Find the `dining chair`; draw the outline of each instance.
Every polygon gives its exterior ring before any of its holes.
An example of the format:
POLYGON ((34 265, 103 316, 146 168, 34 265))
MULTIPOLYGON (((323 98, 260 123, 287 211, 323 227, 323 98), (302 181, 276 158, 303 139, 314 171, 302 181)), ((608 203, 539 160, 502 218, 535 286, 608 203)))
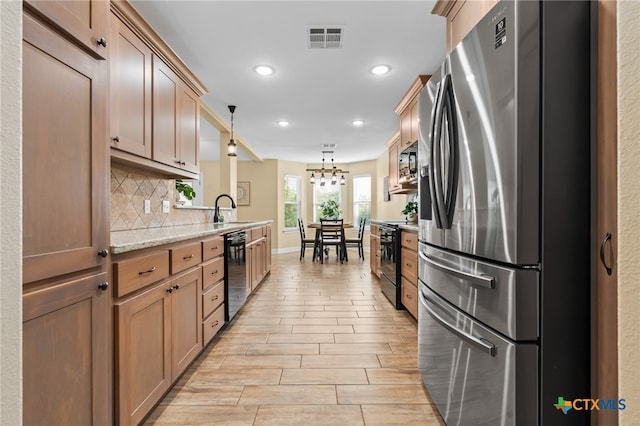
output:
POLYGON ((320 237, 318 243, 318 254, 321 263, 323 263, 325 252, 325 246, 335 246, 336 248, 338 257, 341 263, 346 259, 346 251, 343 222, 343 219, 321 219, 320 237))
POLYGON ((311 247, 314 249, 313 260, 315 260, 316 256, 317 247, 315 239, 310 239, 306 238, 303 221, 302 219, 298 218, 298 224, 300 235, 301 241, 300 256, 300 260, 304 259, 306 247, 311 247))
POLYGON ((365 261, 364 252, 363 241, 366 222, 366 218, 361 218, 358 229, 357 238, 345 238, 345 247, 347 248, 352 247, 356 247, 358 250, 359 258, 365 261))

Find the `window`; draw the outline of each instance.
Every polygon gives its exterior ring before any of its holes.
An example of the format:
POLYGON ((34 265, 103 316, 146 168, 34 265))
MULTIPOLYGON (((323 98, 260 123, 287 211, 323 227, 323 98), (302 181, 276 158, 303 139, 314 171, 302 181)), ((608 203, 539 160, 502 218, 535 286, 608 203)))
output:
POLYGON ((300 216, 301 206, 301 177, 297 176, 285 175, 284 180, 284 225, 285 231, 290 230, 297 230, 297 221, 300 216))
POLYGON ((371 213, 371 175, 360 175, 358 176, 354 176, 353 181, 353 208, 354 226, 357 226, 360 222, 361 218, 366 218, 367 224, 370 223, 371 213))
POLYGON ((334 185, 328 184, 321 186, 317 178, 314 188, 314 203, 313 222, 319 222, 321 214, 321 204, 326 201, 330 200, 334 200, 341 206, 341 190, 340 192, 341 185, 334 185))

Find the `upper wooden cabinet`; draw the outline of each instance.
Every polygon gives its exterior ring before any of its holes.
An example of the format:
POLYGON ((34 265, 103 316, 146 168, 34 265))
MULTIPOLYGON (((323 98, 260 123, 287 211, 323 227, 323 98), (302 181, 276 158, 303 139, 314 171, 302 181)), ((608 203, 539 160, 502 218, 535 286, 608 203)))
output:
POLYGON ((103 0, 84 0, 62 1, 42 0, 44 1, 25 0, 24 5, 27 10, 45 20, 66 36, 71 38, 91 53, 94 57, 103 58, 108 56, 108 47, 110 42, 108 34, 108 23, 109 1, 103 0))
POLYGON ((418 96, 431 76, 429 75, 420 75, 413 82, 396 107, 395 112, 400 116, 400 151, 417 142, 419 133, 419 121, 417 103, 418 96))
POLYGON ((151 131, 152 115, 152 51, 131 29, 115 16, 111 21, 110 92, 110 138, 112 147, 147 158, 151 158, 152 130, 151 131))
POLYGON ((437 0, 431 14, 443 16, 447 18, 446 35, 446 43, 447 51, 450 52, 480 20, 499 0, 437 0))
POLYGON ((386 143, 389 151, 389 192, 393 194, 405 194, 417 191, 417 181, 405 181, 406 176, 401 179, 400 166, 400 154, 408 148, 417 143, 419 136, 419 124, 418 107, 417 103, 419 94, 424 86, 430 78, 430 75, 420 75, 413 82, 396 107, 395 112, 400 116, 400 130, 398 135, 393 137, 386 143))
POLYGON ((107 157, 106 135, 108 66, 105 60, 96 59, 66 40, 64 36, 25 13, 23 21, 23 183, 23 282, 27 283, 91 268, 106 267, 107 259, 98 254, 108 248, 108 223, 109 217, 108 194, 109 177, 107 157))
POLYGON ((392 193, 399 189, 398 179, 399 177, 399 155, 401 142, 400 137, 400 132, 396 132, 386 143, 388 151, 388 157, 389 165, 388 169, 389 173, 388 176, 388 180, 389 192, 392 193))
POLYGON ((195 173, 199 172, 199 97, 181 81, 168 65, 154 55, 153 60, 153 150, 152 158, 156 161, 195 173))
POLYGON ((199 150, 200 96, 206 93, 207 89, 172 50, 155 32, 128 2, 114 0, 111 4, 112 15, 111 36, 115 41, 111 67, 111 161, 145 169, 154 174, 172 178, 197 179, 199 172, 199 150))

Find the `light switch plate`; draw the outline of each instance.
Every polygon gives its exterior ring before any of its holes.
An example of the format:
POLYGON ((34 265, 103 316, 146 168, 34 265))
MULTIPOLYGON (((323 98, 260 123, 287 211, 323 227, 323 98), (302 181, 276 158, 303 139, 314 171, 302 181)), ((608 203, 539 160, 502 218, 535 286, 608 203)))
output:
POLYGON ((144 212, 145 214, 149 214, 151 210, 150 204, 150 200, 144 200, 144 212))
POLYGON ((162 212, 165 213, 169 213, 170 211, 170 202, 167 200, 163 200, 162 205, 162 212))

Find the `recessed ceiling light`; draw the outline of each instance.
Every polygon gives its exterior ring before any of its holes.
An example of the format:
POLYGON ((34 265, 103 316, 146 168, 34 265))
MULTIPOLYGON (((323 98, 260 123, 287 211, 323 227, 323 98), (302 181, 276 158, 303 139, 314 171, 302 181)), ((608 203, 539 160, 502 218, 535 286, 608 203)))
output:
POLYGON ((359 119, 357 119, 352 121, 352 124, 357 127, 362 126, 365 122, 366 121, 359 119))
POLYGON ((288 121, 284 120, 281 120, 276 123, 281 127, 288 127, 290 123, 288 121))
POLYGON ((377 75, 382 75, 388 73, 391 69, 392 68, 388 65, 377 65, 373 67, 370 70, 371 73, 377 75))
POLYGON ((255 72, 259 74, 264 76, 268 76, 274 74, 276 70, 272 67, 267 65, 259 65, 255 67, 254 68, 255 72))

